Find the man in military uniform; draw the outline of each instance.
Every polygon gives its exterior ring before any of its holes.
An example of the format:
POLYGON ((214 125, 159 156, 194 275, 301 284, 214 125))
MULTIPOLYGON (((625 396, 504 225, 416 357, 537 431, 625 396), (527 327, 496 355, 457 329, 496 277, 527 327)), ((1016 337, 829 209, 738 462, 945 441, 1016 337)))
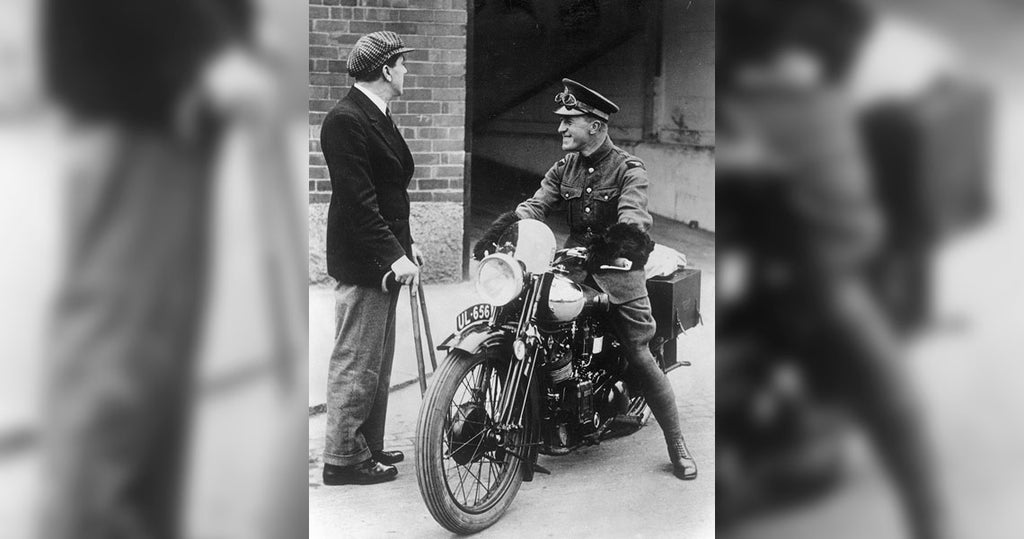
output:
POLYGON ((685 445, 678 419, 674 393, 665 375, 658 366, 648 346, 656 329, 646 288, 644 266, 653 244, 647 234, 653 221, 647 209, 648 174, 642 161, 615 146, 607 134, 610 115, 618 111, 618 106, 598 93, 570 79, 563 79, 564 91, 556 95, 555 100, 561 107, 554 112, 562 117, 558 130, 562 138, 562 149, 570 152, 547 171, 538 191, 514 210, 499 217, 473 249, 477 260, 492 249, 506 227, 520 219, 544 219, 552 209, 566 208, 571 232, 565 247, 590 246, 593 253, 588 267, 592 279, 608 296, 613 306, 613 325, 621 340, 630 367, 663 431, 675 475, 682 479, 694 479, 698 470, 685 445), (610 264, 621 269, 606 269, 610 264))

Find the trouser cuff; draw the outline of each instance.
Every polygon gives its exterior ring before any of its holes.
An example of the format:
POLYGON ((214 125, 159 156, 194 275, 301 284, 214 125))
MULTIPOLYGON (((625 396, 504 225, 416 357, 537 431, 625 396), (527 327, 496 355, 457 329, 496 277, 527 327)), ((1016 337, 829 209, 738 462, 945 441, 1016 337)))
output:
POLYGON ((369 448, 364 448, 363 450, 351 455, 340 455, 324 452, 323 459, 325 463, 337 466, 351 466, 365 461, 371 458, 372 454, 369 448))

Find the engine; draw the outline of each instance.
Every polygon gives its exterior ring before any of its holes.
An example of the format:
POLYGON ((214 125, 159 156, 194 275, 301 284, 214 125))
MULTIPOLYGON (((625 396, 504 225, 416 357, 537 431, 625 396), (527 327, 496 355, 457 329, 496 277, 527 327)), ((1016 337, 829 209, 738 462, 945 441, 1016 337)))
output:
POLYGON ((542 414, 542 438, 544 442, 542 452, 549 454, 564 454, 584 443, 596 443, 602 426, 619 414, 626 413, 629 406, 628 390, 619 379, 625 366, 617 341, 598 323, 587 316, 572 323, 550 328, 541 336, 545 352, 540 367, 542 376, 546 377, 545 405, 542 414))

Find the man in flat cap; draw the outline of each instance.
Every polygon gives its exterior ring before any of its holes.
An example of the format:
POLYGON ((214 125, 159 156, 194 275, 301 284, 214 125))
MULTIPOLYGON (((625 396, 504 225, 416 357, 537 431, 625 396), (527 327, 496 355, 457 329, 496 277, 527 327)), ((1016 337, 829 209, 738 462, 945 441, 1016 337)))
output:
POLYGON ((417 285, 422 257, 413 243, 409 223, 410 204, 407 188, 414 172, 414 160, 406 143, 391 117, 388 103, 403 92, 406 69, 404 54, 411 51, 396 33, 384 31, 365 35, 356 42, 347 60, 347 71, 356 81, 352 89, 327 115, 321 128, 321 147, 330 173, 332 192, 328 215, 326 251, 328 272, 336 281, 336 340, 330 361, 327 394, 327 419, 323 477, 325 485, 372 484, 395 479, 398 470, 392 465, 403 460, 401 451, 384 451, 383 438, 394 349, 397 290, 389 291, 385 283, 391 274, 401 284, 417 285))
POLYGON ((566 207, 570 229, 566 247, 587 246, 591 248, 590 278, 607 294, 613 306, 613 322, 631 368, 636 374, 644 395, 663 430, 674 474, 681 479, 694 479, 697 474, 696 464, 687 450, 679 423, 674 394, 667 378, 657 364, 649 347, 656 328, 647 294, 644 267, 653 244, 647 233, 654 221, 647 210, 647 173, 642 161, 615 146, 607 134, 610 116, 619 110, 615 104, 600 94, 570 79, 563 79, 564 90, 554 98, 561 107, 554 112, 562 118, 557 131, 562 137, 562 149, 569 152, 547 171, 538 191, 514 210, 500 216, 474 247, 474 256, 480 260, 487 251, 493 251, 498 238, 509 225, 520 219, 543 219, 553 210, 566 207), (602 269, 602 265, 622 265, 629 270, 602 269))

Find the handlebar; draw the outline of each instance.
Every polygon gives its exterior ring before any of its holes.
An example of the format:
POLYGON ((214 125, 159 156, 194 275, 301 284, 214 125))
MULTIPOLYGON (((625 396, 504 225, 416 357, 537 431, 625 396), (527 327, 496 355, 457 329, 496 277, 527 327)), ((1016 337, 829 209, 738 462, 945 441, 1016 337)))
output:
POLYGON ((563 255, 580 258, 585 258, 589 252, 587 247, 577 246, 579 247, 566 248, 557 250, 555 254, 556 257, 563 255))

